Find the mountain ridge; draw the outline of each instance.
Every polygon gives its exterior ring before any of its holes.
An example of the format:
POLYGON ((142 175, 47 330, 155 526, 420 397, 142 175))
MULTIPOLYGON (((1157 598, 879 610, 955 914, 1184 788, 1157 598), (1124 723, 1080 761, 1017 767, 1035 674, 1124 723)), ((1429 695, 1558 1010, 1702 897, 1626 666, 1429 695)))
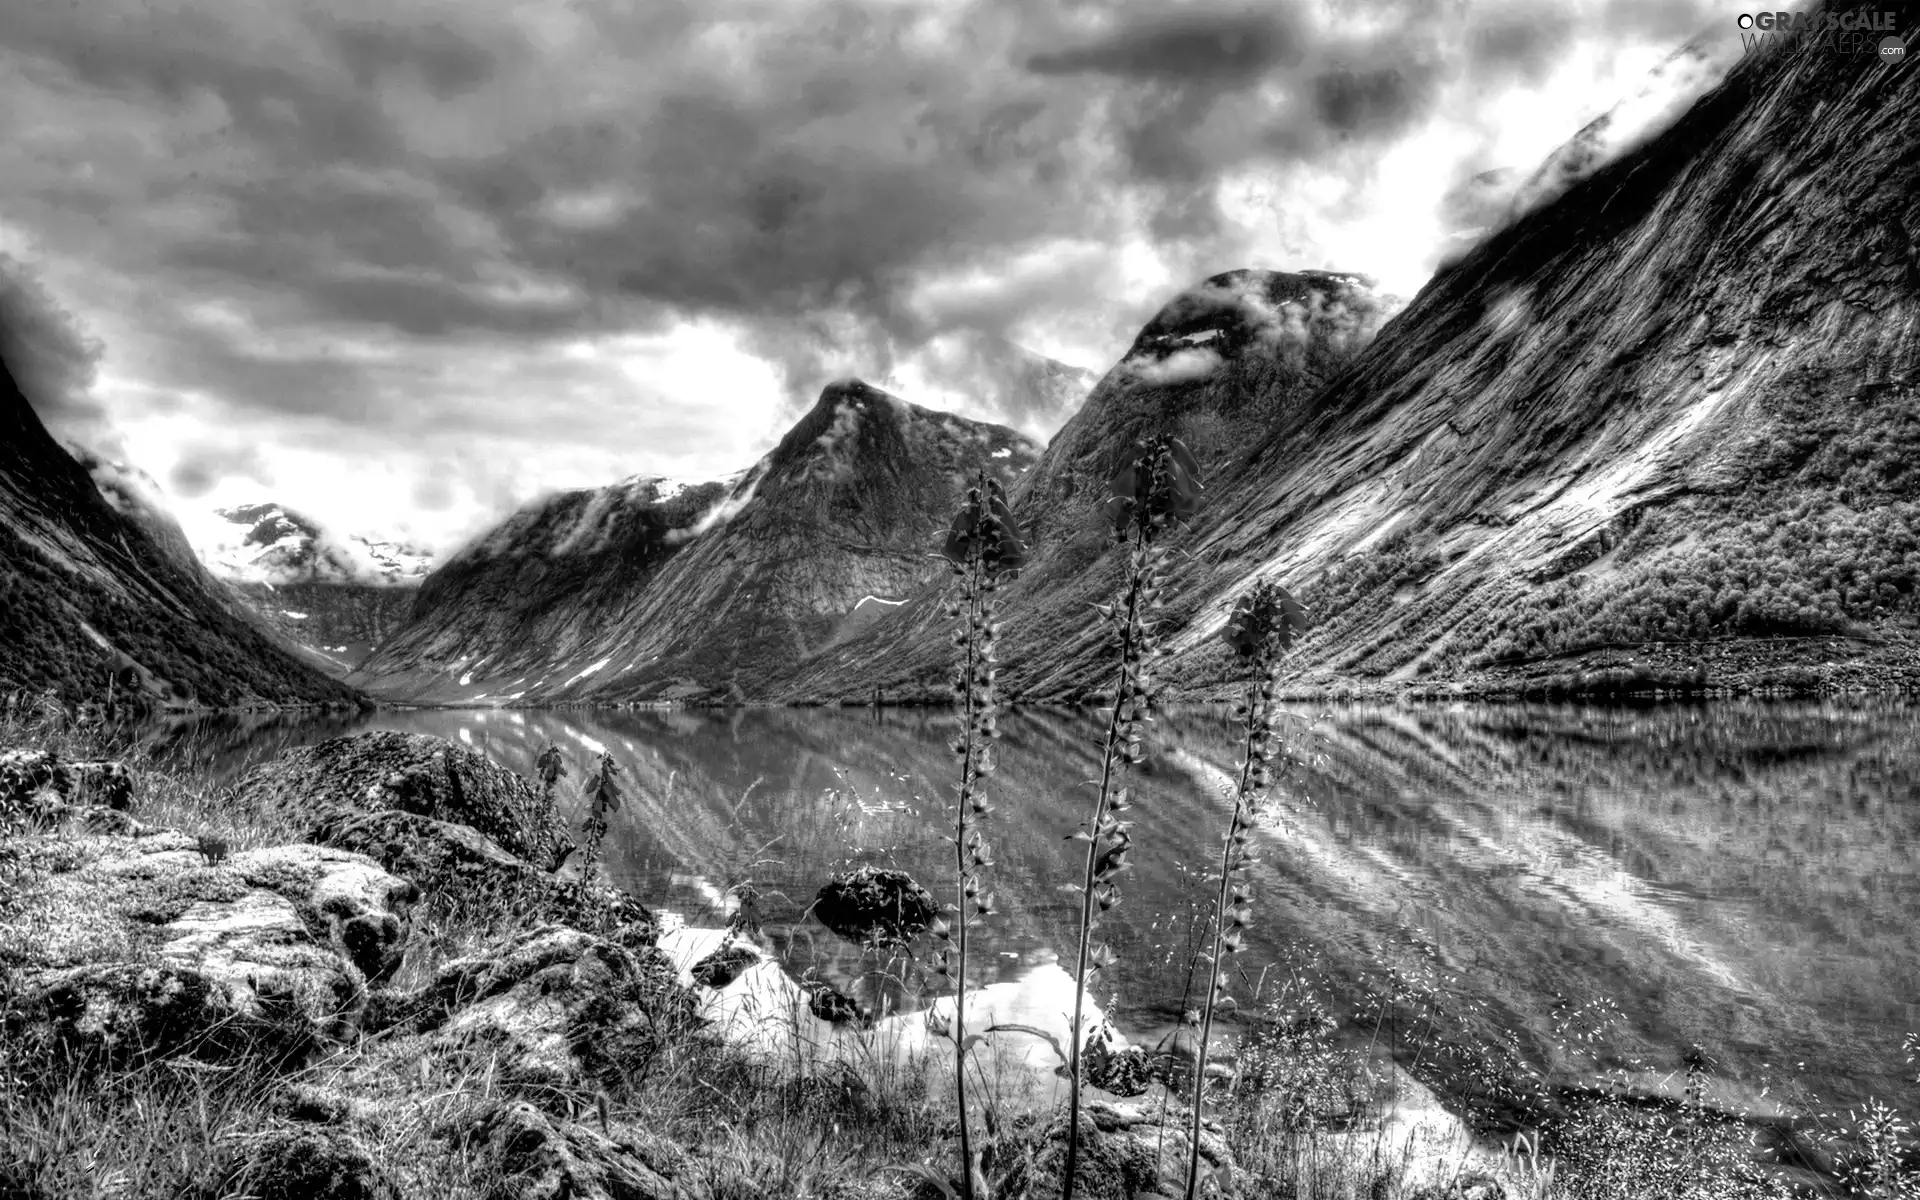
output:
POLYGON ((148 531, 142 510, 128 511, 126 494, 110 501, 95 477, 104 462, 94 457, 91 470, 51 437, 16 382, 10 366, 0 358, 0 691, 52 689, 70 700, 97 699, 112 687, 120 700, 162 707, 352 706, 362 702, 359 694, 298 660, 225 605, 208 576, 148 531))
POLYGON ((871 617, 860 610, 867 599, 889 600, 933 575, 927 546, 977 469, 1010 480, 1038 455, 1038 447, 1011 429, 916 406, 853 378, 832 383, 759 462, 726 480, 665 488, 656 477, 636 476, 607 487, 560 493, 529 504, 455 554, 423 583, 410 624, 377 650, 353 680, 383 696, 409 702, 544 702, 718 699, 748 695, 871 617))
MULTIPOLYGON (((1920 77, 1804 47, 1743 60, 1667 129, 1496 231, 1437 275, 1323 386, 1287 391, 1280 381, 1240 375, 1236 395, 1197 395, 1216 412, 1247 402, 1265 409, 1264 427, 1242 452, 1203 456, 1212 503, 1174 546, 1164 683, 1172 696, 1219 697, 1230 665, 1212 639, 1236 597, 1256 580, 1275 577, 1300 592, 1317 624, 1289 656, 1292 686, 1304 691, 1583 688, 1623 671, 1644 687, 1907 686, 1920 682, 1916 481, 1905 464, 1920 460, 1914 381, 1920 176, 1914 157, 1920 77)), ((1074 421, 1111 427, 1070 472, 1066 428, 1012 497, 1016 513, 1040 527, 1031 568, 1004 593, 1003 688, 1030 701, 1092 699, 1109 669, 1081 612, 1118 578, 1113 554, 1087 514, 1122 428, 1176 433, 1193 385, 1161 393, 1163 421, 1098 411, 1130 395, 1111 372, 1074 421)), ((798 674, 779 699, 854 701, 873 690, 937 700, 943 670, 935 594, 880 618, 862 638, 798 674)))

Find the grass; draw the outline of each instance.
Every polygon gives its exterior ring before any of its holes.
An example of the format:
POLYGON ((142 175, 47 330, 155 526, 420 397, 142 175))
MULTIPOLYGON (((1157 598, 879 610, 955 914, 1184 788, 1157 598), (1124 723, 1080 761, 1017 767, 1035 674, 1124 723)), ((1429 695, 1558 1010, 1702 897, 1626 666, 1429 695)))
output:
MULTIPOLYGON (((0 1195, 17 1197, 248 1196, 248 1155, 296 1131, 327 1128, 292 1119, 291 1110, 314 1097, 383 1098, 379 1119, 352 1122, 367 1155, 401 1199, 512 1194, 501 1163, 461 1133, 524 1102, 676 1157, 689 1200, 750 1197, 929 1197, 916 1165, 949 1165, 958 1118, 951 1086, 931 1062, 876 1053, 812 1079, 689 1030, 665 1039, 612 1085, 532 1086, 484 1048, 455 1052, 410 1035, 368 1037, 289 1072, 247 1059, 213 1065, 150 1061, 78 1075, 45 1072, 0 1038, 0 1195)), ((1651 1104, 1621 1087, 1555 1088, 1515 1046, 1475 1041, 1445 979, 1388 974, 1374 981, 1373 1002, 1342 1013, 1323 963, 1304 950, 1283 962, 1257 965, 1232 1055, 1233 1074, 1205 1087, 1205 1108, 1238 1160, 1238 1194, 1256 1200, 1412 1200, 1416 1159, 1389 1122, 1396 1077, 1385 1061, 1467 1098, 1465 1120, 1508 1151, 1491 1167, 1515 1200, 1624 1200, 1651 1195, 1744 1200, 1792 1195, 1791 1179, 1754 1166, 1748 1145, 1754 1126, 1709 1104, 1711 1064, 1699 1067, 1685 1102, 1651 1104)), ((289 832, 204 783, 191 761, 140 762, 137 742, 71 722, 34 719, 0 728, 0 744, 47 746, 81 759, 116 750, 134 755, 140 820, 225 831, 240 849, 285 840, 289 832)), ((1808 1122, 1844 1149, 1834 1166, 1858 1181, 1857 1196, 1902 1200, 1920 1186, 1902 1119, 1887 1107, 1828 1114, 1809 1100, 1799 1106, 1808 1122)), ((531 921, 497 902, 427 897, 414 910, 401 988, 426 980, 446 960, 483 952, 531 921)), ((980 1090, 979 1156, 993 1196, 1034 1177, 1048 1128, 1009 1097, 980 1090)), ((1571 1008, 1556 1036, 1571 1055, 1598 1036, 1614 1014, 1602 999, 1571 1008)), ((1157 1088, 1144 1099, 1177 1128, 1186 1117, 1186 1098, 1157 1088)), ((1436 1171, 1466 1180, 1490 1166, 1446 1149, 1436 1171)))

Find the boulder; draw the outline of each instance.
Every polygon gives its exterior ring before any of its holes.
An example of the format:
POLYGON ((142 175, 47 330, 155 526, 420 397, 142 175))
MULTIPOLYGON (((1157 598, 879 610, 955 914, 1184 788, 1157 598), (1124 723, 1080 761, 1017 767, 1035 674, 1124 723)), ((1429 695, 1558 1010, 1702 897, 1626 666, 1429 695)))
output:
POLYGON ((132 782, 127 768, 119 762, 70 760, 51 750, 0 750, 0 829, 13 826, 43 827, 57 822, 74 810, 91 807, 124 813, 132 804, 132 782))
POLYGON ((348 735, 289 752, 250 771, 239 784, 240 800, 299 813, 315 842, 368 854, 386 869, 416 882, 425 892, 486 905, 503 905, 541 920, 569 923, 635 945, 651 944, 656 934, 652 914, 630 895, 592 879, 558 879, 546 868, 558 862, 571 843, 563 824, 543 810, 537 786, 476 753, 439 738, 382 731, 348 735))
POLYGON ((819 890, 811 910, 830 930, 845 939, 867 946, 884 946, 904 943, 929 926, 939 909, 930 893, 903 871, 863 865, 853 871, 836 874, 819 890))
POLYGON ((369 813, 339 812, 315 825, 316 840, 369 856, 393 873, 415 881, 426 894, 462 901, 472 907, 523 914, 538 920, 570 924, 633 946, 653 945, 658 933, 653 913, 626 892, 591 879, 559 880, 470 826, 405 812, 389 810, 369 813))
POLYGON ((668 1144, 655 1142, 612 1129, 600 1130, 552 1116, 525 1100, 498 1105, 486 1113, 469 1133, 470 1143, 482 1146, 492 1155, 496 1167, 490 1200, 682 1200, 689 1193, 674 1183, 674 1176, 685 1169, 685 1153, 668 1144))
POLYGON ((86 836, 16 842, 30 868, 17 903, 0 916, 0 939, 16 969, 16 995, 7 1017, 8 1032, 55 1056, 183 1054, 218 1058, 245 1051, 292 1059, 353 1035, 367 1002, 369 980, 384 979, 398 964, 414 888, 363 856, 319 846, 291 846, 233 854, 217 864, 208 861, 193 838, 166 830, 135 837, 86 836))
POLYGON ((539 787, 473 751, 434 736, 378 731, 351 734, 287 752, 250 770, 238 784, 239 801, 301 814, 316 822, 315 829, 349 816, 395 811, 471 827, 513 855, 540 865, 554 864, 568 839, 561 823, 542 810, 539 787))
POLYGON ((761 955, 753 948, 740 942, 729 940, 693 964, 689 969, 692 981, 697 985, 722 990, 739 977, 741 973, 761 960, 761 955))
POLYGON ((345 1129, 295 1127, 265 1131, 263 1135, 248 1138, 222 1171, 218 1189, 210 1189, 194 1200, 213 1200, 217 1196, 245 1195, 253 1200, 395 1200, 397 1192, 368 1151, 345 1129))
POLYGON ((632 948, 567 926, 547 925, 524 932, 485 952, 446 963, 426 985, 411 993, 382 995, 368 1024, 428 1034, 445 1050, 477 1049, 500 1058, 507 1078, 520 1087, 542 1089, 619 1085, 631 1065, 651 1055, 669 1030, 693 1023, 692 998, 680 987, 676 966, 654 947, 632 948))
POLYGON ((808 1008, 814 1017, 835 1026, 857 1023, 870 1023, 870 1015, 855 998, 838 988, 830 981, 809 971, 797 981, 808 997, 808 1008))

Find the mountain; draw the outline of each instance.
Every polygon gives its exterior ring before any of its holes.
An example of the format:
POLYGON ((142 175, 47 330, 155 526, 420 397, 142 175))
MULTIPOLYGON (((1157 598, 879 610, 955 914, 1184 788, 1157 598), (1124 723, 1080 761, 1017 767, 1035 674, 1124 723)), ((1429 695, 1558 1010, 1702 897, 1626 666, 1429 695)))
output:
MULTIPOLYGON (((1051 673, 1094 659, 1101 632, 1084 618, 1091 604, 1107 601, 1120 576, 1108 533, 1096 514, 1117 456, 1137 438, 1173 433, 1187 443, 1210 478, 1230 472, 1268 430, 1295 420, 1319 391, 1362 351, 1398 305, 1363 276, 1329 271, 1280 272, 1248 269, 1218 274, 1176 295, 1139 333, 1131 346, 1012 490, 1010 502, 1032 533, 1033 559, 1004 595, 1005 633, 1021 650, 1002 654, 1002 676, 1034 693, 1057 690, 1051 673)), ((891 695, 926 698, 939 696, 949 663, 948 623, 941 613, 944 580, 872 624, 865 636, 811 662, 778 692, 784 699, 861 698, 878 686, 891 695)))
POLYGON ((101 495, 112 508, 142 528, 158 548, 184 573, 211 587, 215 584, 184 531, 167 508, 157 481, 141 469, 123 461, 108 459, 95 450, 75 441, 63 442, 64 448, 88 473, 101 495))
POLYGON ((1742 43, 1733 37, 1705 35, 1681 47, 1651 70, 1635 90, 1581 128, 1573 137, 1553 151, 1530 173, 1501 170, 1483 172, 1471 178, 1448 200, 1456 206, 1451 215, 1463 226, 1462 235, 1473 236, 1504 225, 1563 194, 1567 188, 1665 128, 1727 74, 1741 56, 1742 43))
MULTIPOLYGON (((135 491, 97 485, 94 473, 50 437, 4 361, 0 361, 0 691, 55 689, 74 699, 98 697, 117 674, 119 697, 141 694, 156 705, 179 706, 352 705, 361 700, 354 691, 300 663, 230 609, 179 551, 150 534, 135 491)), ((96 459, 93 467, 111 477, 116 472, 96 459)))
POLYGON ((1039 447, 1012 430, 914 406, 857 380, 833 383, 772 451, 743 473, 720 481, 689 485, 642 475, 604 488, 564 492, 529 505, 452 557, 423 582, 409 623, 376 651, 351 679, 377 694, 397 700, 482 703, 734 698, 759 695, 805 660, 869 623, 875 609, 903 599, 938 573, 929 548, 980 467, 1009 482, 1036 459, 1039 447))
MULTIPOLYGON (((1182 376, 1207 365, 1200 341, 1163 313, 1141 338, 1173 351, 1148 364, 1162 391, 1112 371, 1012 498, 1041 529, 1034 567, 1004 595, 1003 680, 1008 692, 1044 699, 1098 695, 1109 671, 1081 614, 1117 577, 1116 558, 1088 517, 1112 448, 1133 428, 1181 428, 1203 441, 1210 505, 1176 541, 1164 677, 1174 694, 1216 695, 1228 663, 1214 638, 1235 598, 1256 579, 1277 578, 1299 590, 1316 625, 1288 658, 1300 686, 1397 690, 1455 683, 1492 689, 1601 686, 1617 670, 1642 684, 1817 687, 1920 682, 1920 409, 1915 392, 1916 327, 1920 327, 1920 74, 1808 45, 1747 57, 1671 125, 1511 221, 1447 267, 1322 386, 1289 371, 1254 366, 1244 351, 1195 381, 1182 376), (1208 438, 1209 412, 1227 417, 1230 435, 1208 438)), ((782 694, 794 698, 863 698, 875 687, 933 696, 947 652, 931 593, 899 607, 857 641, 811 663, 782 694)), ((1902 5, 1903 37, 1915 36, 1913 9, 1902 5)))
POLYGON ((418 548, 361 534, 337 537, 310 518, 274 503, 256 503, 215 510, 231 527, 231 535, 220 539, 205 552, 210 565, 219 576, 233 581, 281 587, 318 583, 362 584, 372 586, 407 586, 418 583, 431 569, 431 556, 418 548))
POLYGON ((203 551, 208 565, 252 614, 330 673, 344 676, 407 619, 418 585, 432 567, 429 554, 405 544, 356 534, 339 537, 310 518, 275 503, 257 503, 216 510, 227 524, 221 536, 203 551))

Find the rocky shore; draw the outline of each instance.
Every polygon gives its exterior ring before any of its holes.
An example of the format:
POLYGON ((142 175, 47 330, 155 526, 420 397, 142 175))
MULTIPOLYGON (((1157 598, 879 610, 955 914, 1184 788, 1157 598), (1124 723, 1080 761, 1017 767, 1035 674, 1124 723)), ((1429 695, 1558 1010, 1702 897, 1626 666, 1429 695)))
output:
MULTIPOLYGON (((687 928, 571 862, 566 824, 542 813, 537 786, 461 747, 426 736, 365 732, 291 752, 250 772, 221 803, 302 835, 286 844, 238 846, 227 838, 143 821, 141 797, 122 766, 33 750, 0 753, 0 969, 0 1086, 23 1100, 88 1109, 88 1097, 151 1087, 151 1106, 181 1102, 180 1077, 203 1106, 214 1094, 229 1117, 193 1151, 188 1194, 351 1198, 457 1194, 658 1200, 742 1195, 910 1195, 913 1165, 950 1159, 937 1103, 951 1086, 946 1047, 924 1013, 875 1016, 820 980, 793 980, 760 944, 748 910, 720 929, 687 928), (766 1114, 718 1113, 693 1137, 648 1118, 665 1085, 725 1090, 733 1107, 756 1102, 829 1122, 900 1120, 875 1114, 895 1087, 923 1127, 897 1162, 847 1162, 791 1193, 769 1181, 786 1168, 735 1130, 766 1114)), ((1055 974, 981 990, 973 1011, 1008 1026, 978 1050, 1032 1185, 1056 1164, 1060 1130, 1049 1123, 1065 1026, 1055 974)), ((1134 1101, 1112 1094, 1091 1107, 1089 1196, 1153 1195, 1185 1167, 1184 1131, 1134 1101)), ((0 1194, 11 1200, 64 1196, 83 1183, 94 1194, 144 1194, 140 1178, 90 1175, 51 1144, 0 1162, 0 1194)), ((907 880, 909 905, 868 931, 852 905, 834 919, 849 938, 901 937, 902 911, 923 922, 930 899, 907 880)), ((1210 1131, 1202 1152, 1224 1181, 1231 1178, 1231 1151, 1210 1131)))
MULTIPOLYGON (((538 785, 451 741, 372 731, 289 751, 189 809, 119 761, 37 748, 0 754, 0 1200, 139 1195, 390 1200, 445 1196, 668 1200, 771 1196, 936 1199, 955 1162, 950 996, 930 997, 918 1011, 872 1012, 858 980, 792 974, 762 934, 752 887, 732 887, 713 914, 658 913, 581 862, 567 825, 538 785)), ((1842 1146, 1789 1122, 1718 1109, 1690 1091, 1679 1099, 1558 1089, 1546 1156, 1539 1130, 1480 1135, 1390 1058, 1345 1062, 1330 1040, 1260 1018, 1230 1064, 1207 1065, 1228 1082, 1201 1135, 1208 1196, 1379 1195, 1398 1200, 1538 1200, 1551 1195, 1637 1196, 1635 1180, 1683 1182, 1706 1169, 1739 1196, 1818 1194, 1845 1173, 1842 1146), (1585 1191, 1553 1185, 1555 1168, 1577 1169, 1585 1191)), ((1072 981, 1055 965, 969 992, 970 1092, 991 1116, 983 1165, 997 1197, 1056 1194, 1072 981)), ((1178 1032, 1134 1044, 1092 1004, 1080 1196, 1137 1200, 1180 1195, 1188 1149, 1183 1103, 1196 1064, 1178 1032)), ((899 871, 863 868, 829 878, 801 919, 873 956, 910 944, 938 911, 933 895, 899 871)))

